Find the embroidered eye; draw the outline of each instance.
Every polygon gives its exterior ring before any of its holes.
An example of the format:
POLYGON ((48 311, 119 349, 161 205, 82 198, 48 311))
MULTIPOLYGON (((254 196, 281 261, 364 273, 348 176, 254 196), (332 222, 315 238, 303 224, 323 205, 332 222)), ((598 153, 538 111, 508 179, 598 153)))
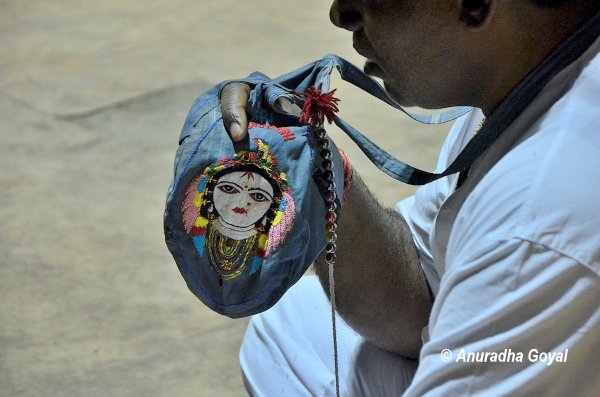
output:
POLYGON ((218 189, 227 194, 233 194, 240 193, 240 190, 238 189, 233 185, 225 183, 218 185, 218 189))
POLYGON ((252 199, 257 202, 265 202, 270 200, 270 198, 264 194, 259 192, 253 192, 249 194, 252 199))

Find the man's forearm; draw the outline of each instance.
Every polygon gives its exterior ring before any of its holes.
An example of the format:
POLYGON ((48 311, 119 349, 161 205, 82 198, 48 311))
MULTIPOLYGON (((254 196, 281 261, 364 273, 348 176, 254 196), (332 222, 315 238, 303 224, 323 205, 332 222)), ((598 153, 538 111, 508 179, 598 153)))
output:
MULTIPOLYGON (((335 280, 336 302, 339 314, 359 333, 372 343, 386 350, 409 357, 417 357, 421 344, 421 330, 427 323, 432 304, 424 276, 421 270, 411 233, 405 221, 397 212, 382 207, 368 190, 360 178, 356 174, 353 184, 347 195, 347 201, 342 210, 338 222, 337 258, 335 268, 335 280)), ((325 289, 328 294, 328 266, 321 257, 315 264, 316 271, 325 289)))

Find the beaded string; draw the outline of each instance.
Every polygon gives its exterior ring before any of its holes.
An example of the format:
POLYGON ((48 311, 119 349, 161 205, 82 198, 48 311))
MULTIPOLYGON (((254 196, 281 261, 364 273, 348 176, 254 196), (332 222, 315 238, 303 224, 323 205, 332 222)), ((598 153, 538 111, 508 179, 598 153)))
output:
MULTIPOLYGON (((337 201, 336 185, 334 180, 335 174, 333 168, 332 153, 330 149, 330 143, 323 125, 326 119, 330 124, 334 119, 338 109, 337 104, 340 100, 334 96, 335 90, 325 93, 319 88, 313 86, 308 88, 307 92, 301 92, 293 91, 294 94, 304 97, 305 100, 300 119, 301 124, 306 124, 313 128, 314 135, 320 148, 320 154, 322 159, 321 166, 323 170, 322 178, 326 187, 324 199, 326 207, 326 245, 325 249, 326 255, 325 260, 328 265, 329 293, 330 295, 332 324, 336 396, 340 397, 338 350, 337 340, 334 271, 336 258, 337 226, 336 199, 337 201)), ((349 164, 342 153, 344 160, 344 169, 349 168, 349 164)), ((347 184, 346 177, 344 181, 345 193, 349 185, 349 179, 347 184)))
POLYGON ((335 290, 334 275, 334 270, 336 258, 337 227, 336 200, 337 199, 336 186, 334 179, 335 175, 333 169, 332 154, 330 148, 330 144, 325 131, 324 127, 317 127, 314 131, 315 137, 321 150, 320 154, 322 158, 323 177, 327 190, 324 198, 326 207, 326 219, 327 243, 325 249, 326 254, 325 260, 328 265, 329 293, 330 294, 334 358, 334 367, 336 390, 336 396, 340 397, 339 380, 339 374, 338 351, 337 340, 335 290))

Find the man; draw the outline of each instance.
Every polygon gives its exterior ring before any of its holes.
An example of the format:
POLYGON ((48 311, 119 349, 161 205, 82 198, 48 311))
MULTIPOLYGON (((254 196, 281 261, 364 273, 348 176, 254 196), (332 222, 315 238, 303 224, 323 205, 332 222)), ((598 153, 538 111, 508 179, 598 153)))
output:
MULTIPOLYGON (((347 324, 340 324, 340 369, 342 389, 346 395, 486 395, 598 395, 600 391, 596 353, 600 351, 600 212, 596 205, 600 200, 600 73, 599 42, 596 37, 594 43, 578 55, 578 61, 557 75, 523 113, 532 120, 512 145, 496 143, 473 168, 464 187, 456 190, 458 175, 443 178, 421 188, 414 197, 399 203, 397 212, 381 207, 356 175, 339 220, 335 287, 338 312, 347 324), (454 214, 448 204, 465 194, 454 214), (540 113, 540 103, 555 97, 540 113)), ((364 71, 383 79, 387 91, 402 105, 435 108, 469 105, 479 108, 458 121, 450 133, 439 160, 438 171, 445 169, 464 147, 486 115, 491 118, 519 83, 565 40, 600 11, 599 1, 490 0, 448 1, 426 0, 337 0, 331 7, 332 23, 351 32, 355 49, 368 59, 364 71)), ((330 343, 321 318, 326 318, 325 295, 307 278, 296 285, 274 308, 252 319, 240 356, 249 393, 256 396, 333 395, 333 371, 321 347, 330 343)), ((233 83, 223 90, 222 102, 225 124, 235 142, 247 134, 245 108, 249 88, 233 83)), ((326 264, 318 260, 315 269, 323 286, 328 285, 326 264)), ((288 102, 280 105, 294 112, 288 102)))

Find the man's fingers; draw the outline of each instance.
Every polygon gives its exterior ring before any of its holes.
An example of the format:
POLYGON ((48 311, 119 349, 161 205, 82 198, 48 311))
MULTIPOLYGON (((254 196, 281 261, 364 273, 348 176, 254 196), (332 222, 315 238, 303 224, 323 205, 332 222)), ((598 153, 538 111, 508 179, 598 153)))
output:
POLYGON ((300 117, 301 112, 301 108, 297 105, 285 97, 279 97, 275 102, 274 107, 279 111, 283 113, 295 115, 300 117))
MULTIPOLYGON (((223 117, 223 122, 226 129, 234 143, 243 141, 247 135, 248 122, 246 110, 250 92, 250 88, 247 84, 241 83, 230 83, 225 86, 221 93, 221 110, 223 117)), ((275 108, 280 112, 299 116, 301 113, 301 108, 287 98, 281 96, 275 103, 275 108)))
POLYGON ((247 134, 247 130, 248 124, 246 110, 250 92, 250 88, 247 84, 241 83, 230 83, 225 86, 221 93, 221 110, 223 117, 223 122, 226 129, 233 141, 236 142, 243 140, 247 134))

